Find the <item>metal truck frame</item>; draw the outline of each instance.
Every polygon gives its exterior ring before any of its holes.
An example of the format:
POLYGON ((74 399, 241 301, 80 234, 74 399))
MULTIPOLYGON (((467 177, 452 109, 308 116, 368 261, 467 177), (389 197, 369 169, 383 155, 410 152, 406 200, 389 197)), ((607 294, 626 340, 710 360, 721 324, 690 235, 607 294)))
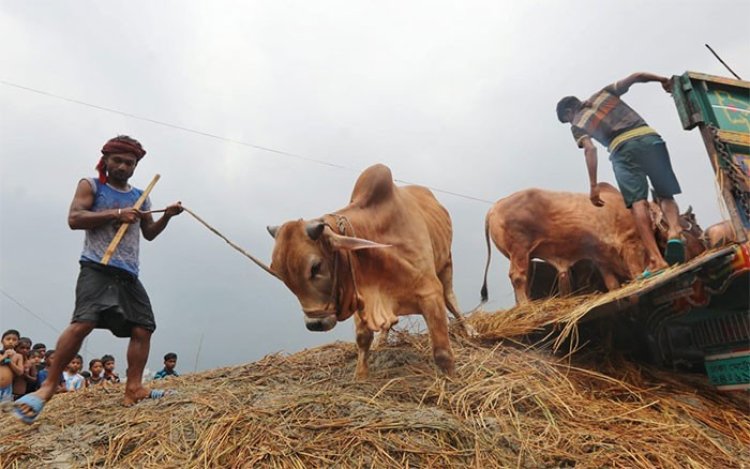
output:
POLYGON ((645 359, 661 366, 706 373, 711 383, 721 390, 750 390, 750 243, 747 236, 750 231, 750 82, 691 72, 672 77, 674 101, 684 129, 699 129, 735 234, 735 241, 718 249, 711 250, 686 263, 645 281, 622 288, 619 294, 607 295, 606 300, 595 299, 585 306, 588 310, 579 323, 582 329, 593 324, 606 324, 613 333, 615 341, 645 359))

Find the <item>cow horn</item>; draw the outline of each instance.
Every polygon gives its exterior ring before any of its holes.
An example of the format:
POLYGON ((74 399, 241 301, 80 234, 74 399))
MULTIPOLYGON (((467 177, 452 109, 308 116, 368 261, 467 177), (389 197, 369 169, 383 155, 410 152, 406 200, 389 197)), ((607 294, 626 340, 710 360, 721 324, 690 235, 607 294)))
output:
POLYGON ((336 233, 330 232, 328 235, 332 246, 336 249, 351 251, 356 251, 364 249, 386 248, 392 246, 388 244, 383 244, 360 238, 340 235, 336 233))
POLYGON ((274 226, 267 226, 266 228, 270 235, 275 239, 278 231, 279 227, 278 225, 274 226))
POLYGON ((317 241, 320 237, 326 225, 323 221, 315 220, 307 223, 305 229, 308 236, 311 240, 317 241))

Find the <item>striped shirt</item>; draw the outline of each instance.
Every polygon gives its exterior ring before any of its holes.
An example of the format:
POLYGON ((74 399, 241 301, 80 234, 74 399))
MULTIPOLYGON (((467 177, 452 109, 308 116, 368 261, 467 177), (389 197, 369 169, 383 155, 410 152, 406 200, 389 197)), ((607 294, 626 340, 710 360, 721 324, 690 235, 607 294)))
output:
POLYGON ((610 152, 615 151, 618 146, 631 138, 649 134, 657 134, 654 130, 647 126, 646 122, 640 115, 618 97, 624 92, 617 89, 617 82, 592 95, 589 100, 583 103, 583 107, 574 115, 571 124, 571 130, 575 141, 579 148, 583 148, 583 139, 588 136, 593 138, 603 145, 608 147, 610 152))

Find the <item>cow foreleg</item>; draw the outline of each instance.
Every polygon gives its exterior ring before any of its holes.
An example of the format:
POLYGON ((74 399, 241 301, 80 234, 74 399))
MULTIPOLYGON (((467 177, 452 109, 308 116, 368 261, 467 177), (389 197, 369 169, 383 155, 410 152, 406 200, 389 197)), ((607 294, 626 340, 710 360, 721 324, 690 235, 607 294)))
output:
POLYGON ((445 311, 445 305, 441 298, 436 296, 432 296, 426 298, 419 303, 428 328, 430 335, 434 359, 437 367, 447 376, 453 376, 455 372, 454 358, 452 350, 450 345, 448 333, 448 320, 445 311))
POLYGON ((368 366, 368 359, 371 345, 373 341, 374 334, 372 330, 369 329, 365 321, 360 317, 360 313, 358 312, 354 314, 354 318, 356 334, 356 339, 358 350, 357 362, 356 366, 355 377, 358 380, 363 380, 367 378, 369 373, 368 366))
POLYGON ((570 275, 570 270, 567 268, 560 268, 559 271, 557 279, 558 279, 558 288, 560 296, 564 297, 569 296, 572 292, 571 280, 570 275))
POLYGON ((510 265, 509 276, 515 292, 516 303, 520 305, 529 302, 528 293, 529 256, 526 254, 524 255, 511 255, 510 260, 510 265))
POLYGON ((620 283, 618 279, 615 274, 611 271, 607 269, 603 269, 599 268, 602 275, 603 280, 608 291, 612 291, 620 288, 620 283))

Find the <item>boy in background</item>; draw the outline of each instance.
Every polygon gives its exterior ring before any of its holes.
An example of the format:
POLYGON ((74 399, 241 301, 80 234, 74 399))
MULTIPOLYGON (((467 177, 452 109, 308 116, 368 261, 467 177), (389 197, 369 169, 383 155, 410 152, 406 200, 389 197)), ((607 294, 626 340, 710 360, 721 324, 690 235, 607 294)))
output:
POLYGON ((94 358, 90 361, 89 366, 90 378, 89 376, 87 384, 89 387, 104 383, 105 379, 103 375, 104 367, 101 359, 94 358))
POLYGON ((16 377, 23 375, 23 360, 22 356, 16 353, 15 349, 20 337, 20 333, 16 330, 11 329, 4 332, 1 339, 2 347, 0 351, 0 402, 11 402, 13 399, 13 385, 16 377))
POLYGON ((154 375, 154 379, 162 379, 168 376, 173 376, 177 377, 179 376, 175 370, 177 359, 176 353, 171 352, 164 355, 164 368, 158 372, 154 375))
POLYGON ((31 339, 27 337, 21 337, 18 341, 15 347, 16 355, 20 355, 21 358, 20 362, 23 369, 22 373, 14 378, 13 387, 13 399, 15 400, 24 395, 28 392, 28 383, 36 381, 36 369, 31 364, 29 357, 29 353, 31 349, 32 343, 31 339))
MULTIPOLYGON (((45 368, 38 372, 37 377, 37 387, 40 387, 48 377, 49 369, 45 368)), ((52 364, 54 360, 55 350, 51 349, 45 351, 45 361, 48 366, 52 364)), ((65 382, 62 374, 56 378, 57 384, 56 392, 65 392, 65 388, 64 386, 65 382)))
POLYGON ((104 380, 111 384, 120 383, 120 379, 118 374, 114 371, 115 367, 115 360, 113 356, 107 354, 102 357, 101 360, 103 364, 104 372, 104 380))
POLYGON ((37 365, 37 371, 40 371, 46 368, 45 358, 47 349, 46 345, 43 343, 35 343, 32 347, 32 352, 37 350, 40 355, 40 361, 37 365))
POLYGON ((29 364, 33 367, 35 371, 34 378, 34 382, 27 382, 27 393, 33 392, 38 389, 40 368, 43 357, 39 349, 35 349, 31 348, 33 349, 29 353, 29 364))

